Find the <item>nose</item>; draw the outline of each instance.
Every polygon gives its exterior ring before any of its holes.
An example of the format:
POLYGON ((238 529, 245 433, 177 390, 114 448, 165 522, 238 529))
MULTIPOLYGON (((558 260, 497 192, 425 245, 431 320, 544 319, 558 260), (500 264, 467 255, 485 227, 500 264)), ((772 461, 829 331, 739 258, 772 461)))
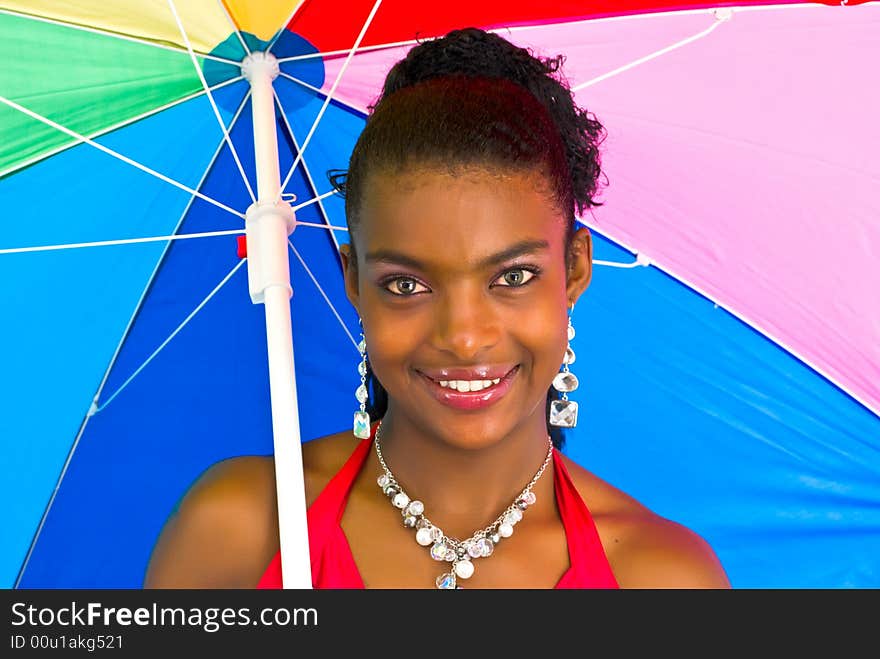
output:
POLYGON ((446 352, 460 362, 471 362, 479 360, 484 354, 499 342, 502 334, 502 326, 501 317, 479 286, 464 285, 451 290, 438 301, 434 326, 434 344, 440 350, 446 352))

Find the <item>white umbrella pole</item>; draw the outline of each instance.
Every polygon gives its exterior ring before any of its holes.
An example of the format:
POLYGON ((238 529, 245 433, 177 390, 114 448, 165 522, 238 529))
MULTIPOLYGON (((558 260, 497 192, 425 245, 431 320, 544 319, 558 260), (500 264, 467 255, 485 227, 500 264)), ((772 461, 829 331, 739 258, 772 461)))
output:
POLYGON ((294 214, 289 204, 281 200, 281 184, 272 80, 278 75, 278 63, 270 53, 254 52, 243 61, 242 71, 251 84, 258 200, 247 210, 246 217, 249 291, 253 302, 265 304, 271 403, 283 588, 312 588, 307 524, 290 309, 291 288, 289 275, 288 237, 295 228, 294 214))

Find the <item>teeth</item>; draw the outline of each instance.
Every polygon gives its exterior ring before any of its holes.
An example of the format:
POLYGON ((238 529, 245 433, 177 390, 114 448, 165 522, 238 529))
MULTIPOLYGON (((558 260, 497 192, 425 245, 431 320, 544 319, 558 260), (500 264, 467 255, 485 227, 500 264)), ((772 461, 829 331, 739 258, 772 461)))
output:
POLYGON ((445 388, 450 388, 462 392, 473 392, 482 390, 500 382, 501 377, 493 380, 474 380, 466 381, 462 380, 448 381, 439 381, 440 385, 445 388))

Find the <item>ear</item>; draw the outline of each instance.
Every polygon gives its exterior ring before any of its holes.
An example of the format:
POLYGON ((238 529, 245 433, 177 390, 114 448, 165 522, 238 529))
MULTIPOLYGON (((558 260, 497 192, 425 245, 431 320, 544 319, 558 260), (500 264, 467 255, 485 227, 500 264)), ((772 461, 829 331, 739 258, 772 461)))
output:
POLYGON ((575 303, 590 284, 592 273, 592 244, 591 235, 588 228, 582 227, 573 236, 569 249, 569 267, 567 275, 567 281, 566 292, 569 306, 575 303))
POLYGON ((356 255, 354 254, 350 244, 342 244, 339 249, 340 257, 342 262, 345 288, 346 295, 360 316, 359 299, 358 271, 356 255))

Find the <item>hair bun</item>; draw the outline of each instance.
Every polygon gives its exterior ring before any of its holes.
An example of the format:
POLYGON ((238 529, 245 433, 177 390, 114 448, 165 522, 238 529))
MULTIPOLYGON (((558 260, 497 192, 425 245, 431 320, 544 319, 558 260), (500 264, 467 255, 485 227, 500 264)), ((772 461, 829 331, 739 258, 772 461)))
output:
MULTIPOLYGON (((548 67, 541 59, 532 56, 528 50, 516 46, 497 35, 473 27, 451 31, 445 37, 424 42, 412 49, 407 57, 399 62, 391 71, 386 79, 382 95, 388 95, 398 90, 432 78, 447 75, 466 75, 508 79, 528 88, 548 73, 548 67)), ((554 63, 551 68, 554 72, 559 65, 554 63)))
POLYGON ((565 59, 563 55, 547 58, 535 56, 527 49, 515 45, 496 34, 476 28, 470 27, 452 31, 443 37, 426 41, 411 49, 405 58, 396 63, 388 74, 380 97, 370 109, 377 106, 386 97, 401 89, 441 76, 458 75, 507 79, 524 87, 547 109, 562 138, 572 180, 574 203, 578 214, 601 203, 592 200, 597 190, 600 167, 599 145, 604 138, 604 127, 585 110, 576 105, 567 82, 560 71, 565 59))

